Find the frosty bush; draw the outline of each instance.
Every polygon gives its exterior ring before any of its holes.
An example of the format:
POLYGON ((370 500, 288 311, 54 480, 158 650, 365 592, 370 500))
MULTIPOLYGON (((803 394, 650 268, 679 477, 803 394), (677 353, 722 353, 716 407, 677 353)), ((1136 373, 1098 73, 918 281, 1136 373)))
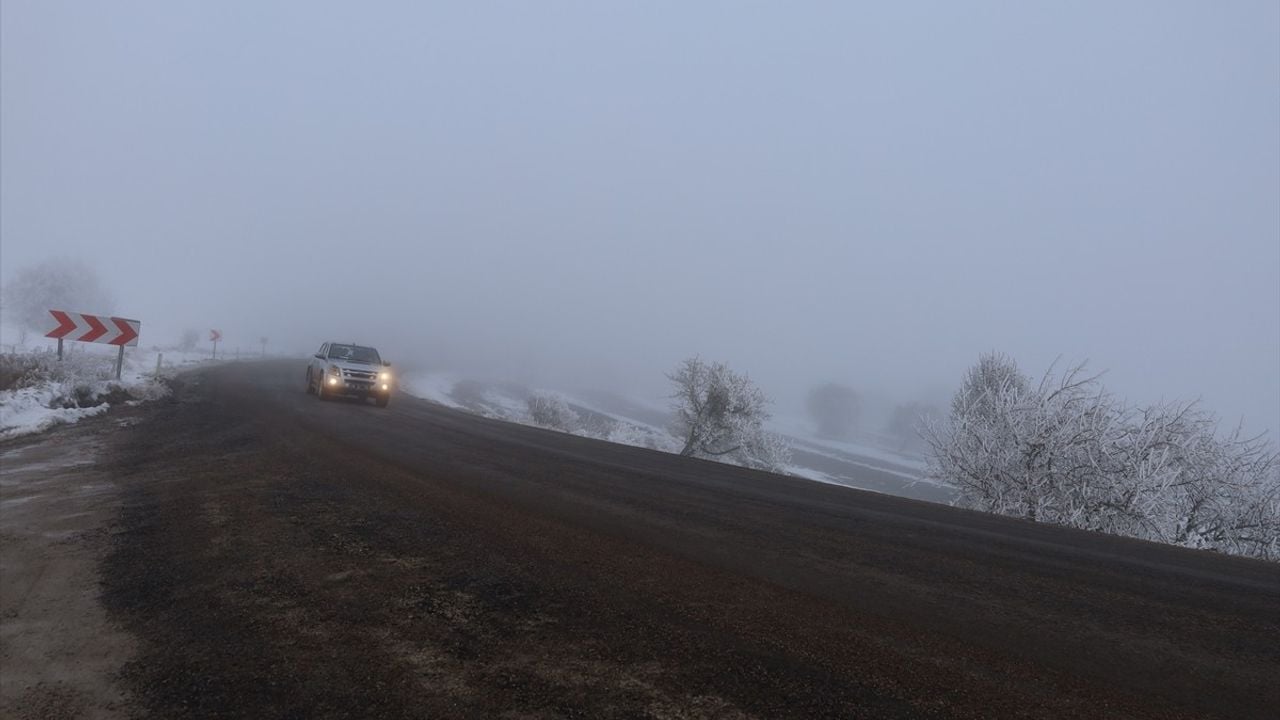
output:
POLYGON ((47 375, 45 369, 39 359, 31 355, 6 353, 0 355, 0 391, 11 390, 32 386, 44 380, 47 375))
POLYGON ((535 424, 545 427, 573 433, 578 427, 579 421, 577 413, 558 395, 543 393, 535 393, 527 399, 527 409, 530 420, 535 424))
POLYGON ((788 463, 790 452, 785 441, 765 431, 762 424, 770 417, 767 408, 769 400, 746 376, 735 373, 722 363, 707 363, 696 357, 684 360, 668 377, 675 386, 673 409, 676 415, 675 432, 683 443, 681 455, 732 460, 746 466, 776 470, 788 463))
POLYGON ((67 353, 65 360, 58 360, 53 352, 42 351, 27 353, 6 353, 0 356, 0 391, 50 384, 72 384, 90 382, 106 382, 114 377, 114 359, 106 356, 86 353, 67 353))
POLYGON ((968 373, 953 401, 949 419, 929 424, 925 433, 931 448, 929 475, 956 488, 964 506, 1050 523, 1275 560, 1280 558, 1280 458, 1265 441, 1243 437, 1239 429, 1219 437, 1216 418, 1191 403, 1170 403, 1144 407, 1129 406, 1108 394, 1095 376, 1086 375, 1082 364, 1058 376, 1052 368, 1034 385, 1006 356, 986 355, 968 373))
POLYGON ((672 439, 668 435, 634 425, 630 423, 616 423, 611 429, 607 435, 602 438, 610 442, 666 452, 675 452, 680 448, 672 446, 672 439))
POLYGON ((619 424, 617 420, 594 411, 577 412, 577 434, 600 439, 607 439, 616 429, 619 424))

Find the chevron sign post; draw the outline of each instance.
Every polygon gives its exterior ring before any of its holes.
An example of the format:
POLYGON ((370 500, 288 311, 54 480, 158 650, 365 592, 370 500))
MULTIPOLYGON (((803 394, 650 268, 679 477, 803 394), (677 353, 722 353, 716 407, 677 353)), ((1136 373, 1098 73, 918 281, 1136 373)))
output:
POLYGON ((116 366, 116 379, 120 380, 125 346, 138 346, 141 322, 137 320, 55 310, 50 310, 50 329, 45 336, 58 339, 58 356, 60 361, 63 356, 63 340, 116 345, 119 349, 116 366))

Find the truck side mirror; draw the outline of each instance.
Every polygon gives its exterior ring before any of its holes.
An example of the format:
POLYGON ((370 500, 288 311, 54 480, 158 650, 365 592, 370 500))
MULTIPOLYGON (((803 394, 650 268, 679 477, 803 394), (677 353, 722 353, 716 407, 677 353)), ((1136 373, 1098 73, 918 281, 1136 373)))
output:
POLYGON ((323 354, 319 353, 316 353, 314 356, 315 358, 320 359, 324 359, 324 358, 323 354))
POLYGON ((391 367, 391 363, 388 361, 384 360, 382 364, 384 365, 382 366, 389 368, 391 367))

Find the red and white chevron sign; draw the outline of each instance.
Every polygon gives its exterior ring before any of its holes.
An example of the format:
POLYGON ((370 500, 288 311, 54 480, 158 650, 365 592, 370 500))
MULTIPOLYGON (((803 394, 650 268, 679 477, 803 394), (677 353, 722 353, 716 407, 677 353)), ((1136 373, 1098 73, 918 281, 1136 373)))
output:
POLYGON ((45 336, 50 338, 109 344, 120 346, 137 346, 140 329, 140 321, 121 318, 86 314, 55 310, 50 310, 51 319, 48 331, 45 336))

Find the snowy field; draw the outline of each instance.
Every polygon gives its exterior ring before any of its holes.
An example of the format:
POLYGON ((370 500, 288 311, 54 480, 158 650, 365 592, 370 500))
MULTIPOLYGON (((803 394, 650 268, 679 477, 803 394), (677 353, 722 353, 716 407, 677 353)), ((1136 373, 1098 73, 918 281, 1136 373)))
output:
MULTIPOLYGON (((509 383, 482 382, 444 373, 410 373, 400 379, 399 389, 409 395, 487 417, 545 427, 530 416, 528 400, 534 395, 556 398, 570 411, 568 424, 552 429, 613 442, 676 453, 682 445, 667 429, 671 411, 644 401, 601 392, 566 393, 562 391, 529 388, 509 383)), ((768 425, 770 430, 785 437, 792 445, 792 459, 784 472, 798 478, 938 502, 951 502, 952 491, 924 480, 925 459, 865 443, 838 442, 814 437, 803 421, 781 417, 768 425)))
POLYGON ((446 373, 412 373, 399 380, 399 389, 410 395, 453 408, 484 416, 523 424, 536 425, 559 431, 630 445, 673 452, 679 449, 677 441, 664 429, 642 420, 622 414, 612 408, 600 407, 598 399, 586 400, 558 391, 526 388, 512 383, 490 383, 461 378, 446 373), (530 415, 528 409, 529 399, 535 395, 557 399, 568 411, 565 426, 555 427, 538 423, 530 415))
POLYGON ((132 404, 162 397, 168 392, 164 379, 179 368, 210 360, 208 353, 175 351, 140 347, 126 348, 120 380, 115 379, 116 347, 84 343, 65 343, 63 360, 57 360, 55 342, 40 338, 25 344, 9 343, 20 335, 6 331, 1 333, 0 354, 0 440, 39 432, 60 424, 70 423, 107 412, 114 404, 132 404))

